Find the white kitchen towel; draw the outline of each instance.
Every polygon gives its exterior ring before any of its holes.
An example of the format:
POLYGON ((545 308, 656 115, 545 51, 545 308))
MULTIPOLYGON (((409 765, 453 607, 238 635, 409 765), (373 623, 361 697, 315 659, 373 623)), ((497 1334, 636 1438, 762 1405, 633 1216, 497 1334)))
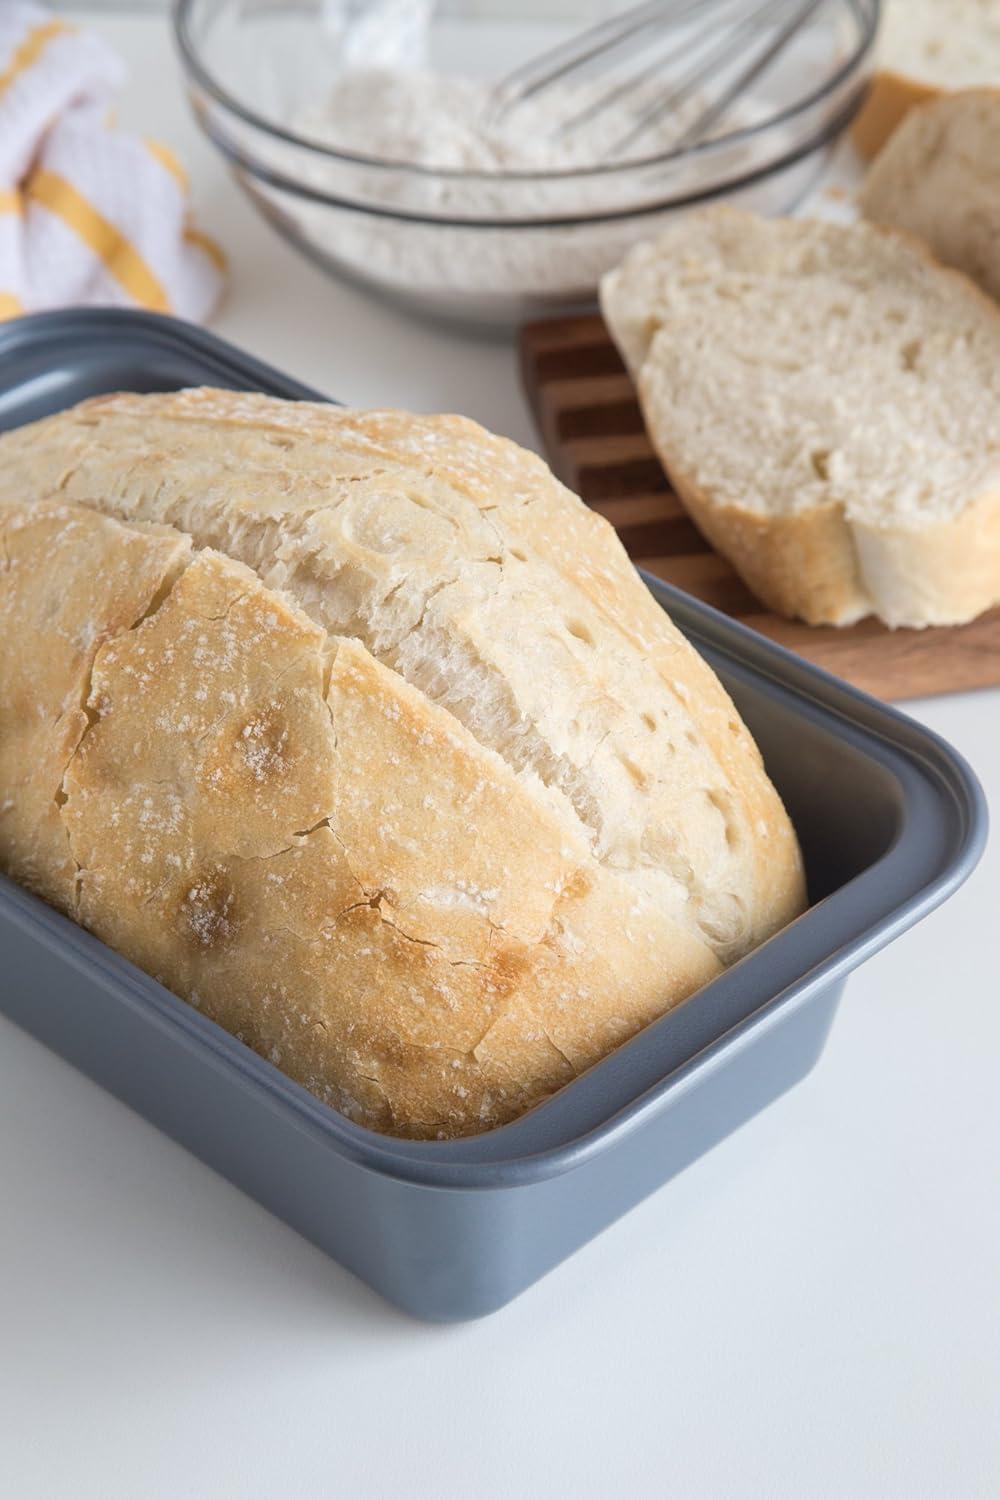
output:
POLYGON ((139 306, 202 322, 216 305, 224 283, 225 259, 219 247, 193 227, 185 171, 166 146, 113 129, 110 107, 124 75, 120 61, 98 38, 33 4, 0 0, 0 318, 72 304, 139 306))

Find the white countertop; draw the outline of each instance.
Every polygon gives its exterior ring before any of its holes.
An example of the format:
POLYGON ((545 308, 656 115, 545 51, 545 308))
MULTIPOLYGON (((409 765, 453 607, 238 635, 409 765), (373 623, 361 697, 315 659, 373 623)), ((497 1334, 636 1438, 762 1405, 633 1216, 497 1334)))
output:
MULTIPOLYGON (((0 1490, 6 1500, 261 1500, 304 1495, 442 1500, 632 1496, 979 1500, 1000 1495, 1000 983, 995 959, 1000 857, 994 844, 974 878, 948 905, 853 977, 826 1053, 810 1078, 499 1314, 479 1324, 431 1329, 405 1319, 270 1215, 10 1024, 0 1021, 0 1490)), ((254 216, 187 118, 162 18, 103 18, 95 22, 134 67, 120 119, 177 145, 192 170, 202 222, 232 253, 232 287, 216 331, 303 379, 352 402, 462 410, 526 444, 534 441, 511 350, 434 332, 313 271, 254 216)), ((1000 807, 1000 691, 912 704, 911 709, 965 752, 1000 807)))

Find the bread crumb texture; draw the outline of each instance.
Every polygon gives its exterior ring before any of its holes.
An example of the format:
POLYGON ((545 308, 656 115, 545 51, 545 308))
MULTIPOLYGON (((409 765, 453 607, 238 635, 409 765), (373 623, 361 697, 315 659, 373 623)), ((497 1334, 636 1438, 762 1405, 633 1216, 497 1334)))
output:
POLYGON ((803 869, 794 833, 752 740, 721 685, 642 587, 610 528, 559 485, 540 461, 461 418, 362 413, 206 389, 169 395, 104 397, 0 439, 0 860, 6 869, 352 1120, 388 1133, 429 1138, 475 1133, 502 1124, 539 1102, 788 922, 804 905, 803 869))
POLYGON ((674 485, 701 529, 771 609, 812 623, 849 624, 873 612, 892 626, 962 623, 1000 602, 1000 311, 968 279, 939 265, 917 241, 874 225, 762 219, 723 207, 686 217, 656 241, 639 246, 602 283, 602 304, 609 326, 637 384, 648 430, 674 485))
POLYGON ((949 0, 946 6, 939 0, 887 0, 878 49, 878 64, 919 81, 949 89, 991 84, 1000 76, 1000 7, 995 0, 949 0))

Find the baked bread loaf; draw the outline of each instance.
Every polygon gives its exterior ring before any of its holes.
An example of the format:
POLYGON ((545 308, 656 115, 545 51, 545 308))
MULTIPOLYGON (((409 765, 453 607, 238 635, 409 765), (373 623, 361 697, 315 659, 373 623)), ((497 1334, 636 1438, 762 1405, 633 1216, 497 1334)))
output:
POLYGON ((1000 602, 1000 311, 965 277, 937 265, 916 241, 865 223, 848 226, 802 220, 764 220, 726 208, 685 217, 655 242, 638 246, 602 283, 601 300, 607 322, 638 385, 646 425, 674 486, 701 530, 772 610, 816 624, 850 624, 873 612, 892 627, 963 623, 1000 602))
POLYGON ((794 917, 805 900, 796 836, 750 736, 718 681, 643 588, 609 526, 561 487, 538 459, 458 418, 358 412, 199 389, 174 395, 102 398, 0 439, 0 864, 349 1117, 377 1129, 421 1138, 472 1133, 503 1123, 552 1092, 794 917))
POLYGON ((852 126, 852 139, 865 159, 874 159, 911 109, 953 90, 1000 85, 1000 0, 886 0, 878 46, 880 67, 866 101, 852 126))
POLYGON ((966 273, 993 297, 1000 300, 1000 88, 951 93, 911 111, 870 168, 858 199, 862 213, 873 222, 911 232, 923 240, 939 260, 966 273))

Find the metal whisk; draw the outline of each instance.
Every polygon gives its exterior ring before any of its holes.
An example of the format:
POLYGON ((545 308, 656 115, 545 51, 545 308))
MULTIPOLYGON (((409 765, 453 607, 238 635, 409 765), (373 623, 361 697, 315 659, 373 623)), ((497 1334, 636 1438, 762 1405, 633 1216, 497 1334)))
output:
POLYGON ((674 151, 699 143, 776 61, 827 0, 648 0, 586 30, 511 71, 493 90, 489 114, 491 123, 498 124, 525 101, 581 72, 617 68, 612 83, 561 122, 553 133, 560 137, 590 122, 619 101, 662 75, 665 88, 636 113, 635 121, 608 152, 613 158, 627 152, 657 123, 695 97, 705 102, 672 143, 674 151), (620 68, 639 51, 638 67, 620 68))

